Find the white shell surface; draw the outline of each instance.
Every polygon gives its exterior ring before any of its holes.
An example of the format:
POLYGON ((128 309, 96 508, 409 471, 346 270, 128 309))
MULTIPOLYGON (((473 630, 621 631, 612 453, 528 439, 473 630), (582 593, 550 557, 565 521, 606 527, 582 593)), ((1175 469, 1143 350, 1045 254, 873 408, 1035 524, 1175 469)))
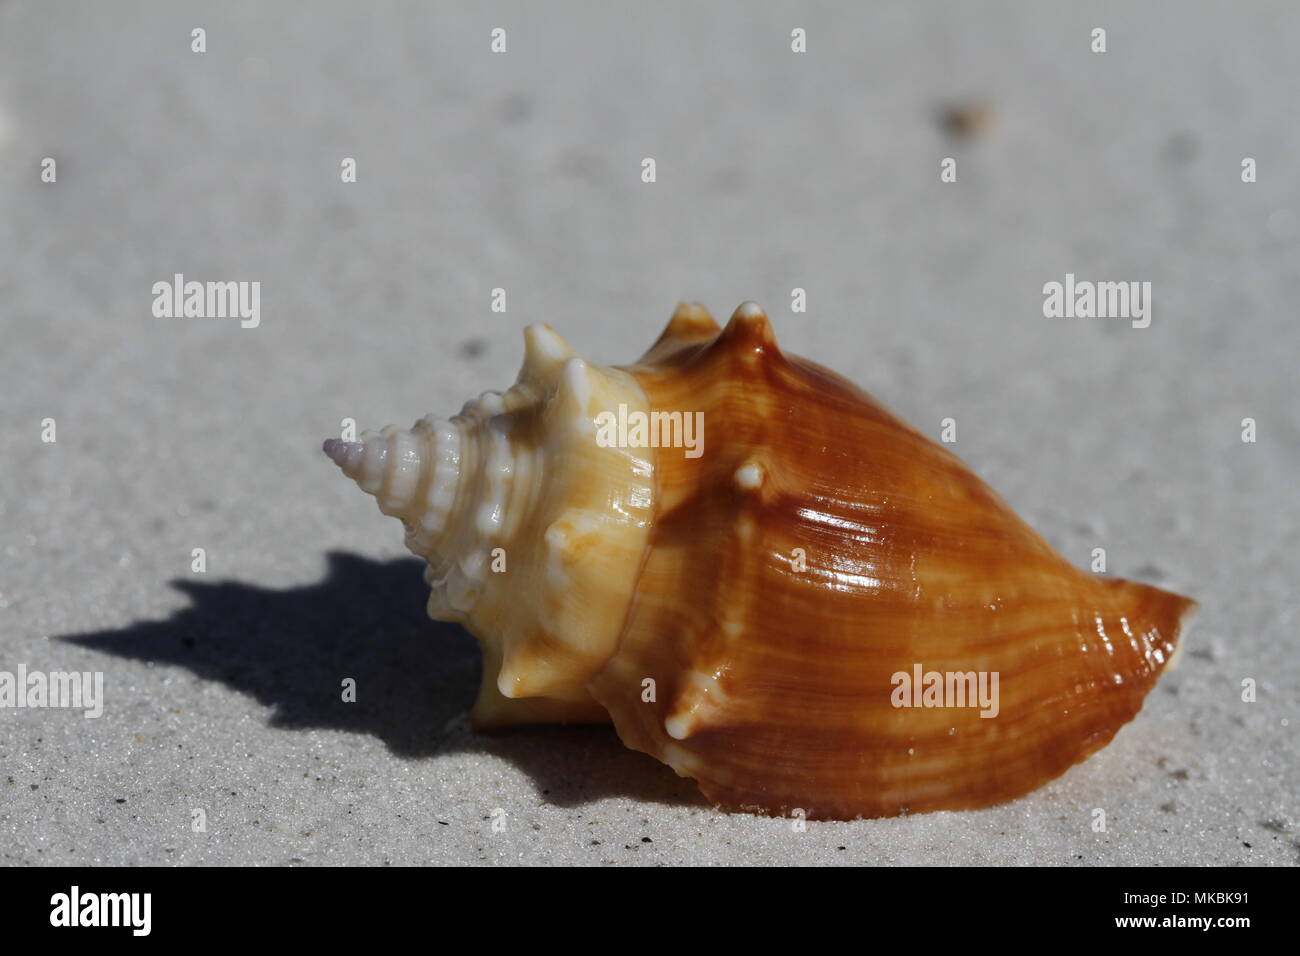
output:
POLYGON ((634 588, 652 517, 652 464, 646 449, 603 447, 593 440, 597 415, 620 407, 647 412, 648 401, 631 373, 586 363, 547 325, 533 325, 525 332, 525 358, 517 382, 505 392, 486 392, 448 420, 426 417, 409 430, 387 428, 338 453, 341 468, 377 498, 381 510, 404 521, 408 549, 427 560, 428 612, 435 619, 460 622, 478 638, 484 650, 484 675, 473 717, 478 726, 557 720, 605 721, 608 715, 591 700, 585 685, 614 651, 634 588))

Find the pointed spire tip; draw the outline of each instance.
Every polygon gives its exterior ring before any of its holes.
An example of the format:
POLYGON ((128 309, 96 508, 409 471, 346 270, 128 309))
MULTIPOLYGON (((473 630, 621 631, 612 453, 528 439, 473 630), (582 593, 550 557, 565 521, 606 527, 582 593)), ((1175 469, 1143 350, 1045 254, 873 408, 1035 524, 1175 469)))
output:
POLYGON ((330 438, 323 441, 322 451, 336 464, 342 467, 348 458, 353 446, 360 443, 349 442, 336 438, 330 438))

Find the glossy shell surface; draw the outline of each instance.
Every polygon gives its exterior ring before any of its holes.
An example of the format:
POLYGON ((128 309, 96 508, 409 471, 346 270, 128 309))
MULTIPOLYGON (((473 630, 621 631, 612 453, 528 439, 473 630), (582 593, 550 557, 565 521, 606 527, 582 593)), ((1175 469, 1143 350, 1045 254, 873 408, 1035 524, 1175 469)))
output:
POLYGON ((501 397, 481 399, 446 423, 426 419, 408 434, 389 430, 354 444, 326 443, 331 456, 407 525, 408 546, 431 562, 431 614, 463 622, 483 644, 486 674, 474 717, 480 726, 546 720, 611 720, 623 741, 695 779, 707 799, 731 809, 838 819, 984 806, 1025 794, 1102 747, 1134 716, 1175 649, 1181 620, 1195 602, 1152 586, 1085 573, 1064 560, 951 452, 917 432, 852 383, 813 362, 781 353, 763 311, 746 302, 721 330, 701 306, 681 305, 658 342, 636 363, 619 369, 588 366, 547 327, 530 328, 521 380, 501 397), (601 415, 621 411, 690 416, 704 425, 697 456, 677 446, 609 448, 596 440, 601 415), (900 696, 900 675, 950 675, 947 697, 900 696), (977 685, 997 695, 991 708, 952 694, 977 685), (507 558, 499 574, 486 570, 496 548, 507 558))

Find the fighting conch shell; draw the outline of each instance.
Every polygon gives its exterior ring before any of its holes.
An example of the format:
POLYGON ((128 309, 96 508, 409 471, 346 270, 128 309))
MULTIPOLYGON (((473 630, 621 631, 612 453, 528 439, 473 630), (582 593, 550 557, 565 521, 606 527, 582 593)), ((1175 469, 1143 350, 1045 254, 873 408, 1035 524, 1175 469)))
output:
POLYGON ((654 346, 633 366, 601 367, 585 362, 545 324, 527 328, 524 365, 513 387, 469 402, 458 415, 324 445, 330 457, 406 527, 406 546, 428 561, 429 615, 463 624, 483 646, 483 683, 471 717, 478 728, 530 722, 611 720, 624 743, 695 779, 708 799, 727 808, 838 819, 984 806, 1025 794, 1102 747, 1134 716, 1175 648, 1181 620, 1194 601, 1147 585, 1082 573, 1064 560, 953 454, 920 434, 841 376, 779 350, 762 309, 745 302, 722 331, 702 306, 682 304, 654 346))

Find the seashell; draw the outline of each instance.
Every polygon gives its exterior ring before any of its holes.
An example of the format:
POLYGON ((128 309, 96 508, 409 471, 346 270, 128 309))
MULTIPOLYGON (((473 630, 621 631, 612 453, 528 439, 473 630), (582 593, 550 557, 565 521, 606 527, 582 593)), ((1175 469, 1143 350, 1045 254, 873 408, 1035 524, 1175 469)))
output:
POLYGON ((700 305, 680 305, 661 337, 635 365, 607 368, 585 362, 545 324, 528 328, 523 368, 512 388, 468 402, 457 416, 324 444, 326 453, 406 527, 406 546, 428 561, 429 615, 462 623, 482 644, 485 675, 471 718, 479 729, 531 721, 612 721, 622 741, 694 779, 709 800, 732 809, 838 819, 985 806, 1023 795, 1100 749, 1135 715, 1176 646, 1181 621, 1195 602, 1152 586, 1085 574, 1062 558, 954 455, 908 426, 852 383, 812 362, 780 352, 762 309, 745 302, 722 331, 700 305), (695 454, 685 444, 691 422, 702 422, 695 454), (611 442, 613 418, 629 430, 611 442))

